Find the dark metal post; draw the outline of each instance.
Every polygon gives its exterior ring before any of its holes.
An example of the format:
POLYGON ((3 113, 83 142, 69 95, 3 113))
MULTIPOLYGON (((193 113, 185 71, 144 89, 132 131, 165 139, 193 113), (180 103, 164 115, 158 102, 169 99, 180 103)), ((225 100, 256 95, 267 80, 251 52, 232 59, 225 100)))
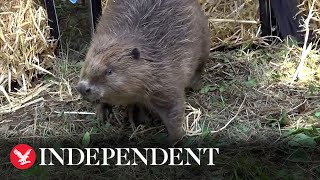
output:
POLYGON ((90 7, 91 23, 91 31, 93 35, 94 33, 96 28, 96 24, 101 15, 102 11, 102 5, 101 0, 89 0, 90 7))
POLYGON ((274 16, 274 13, 272 13, 271 4, 270 0, 259 0, 260 19, 261 25, 262 36, 270 36, 270 35, 274 36, 278 36, 279 34, 279 33, 276 27, 276 20, 274 16))
POLYGON ((259 0, 260 10, 260 19, 261 23, 262 36, 277 36, 284 39, 289 35, 295 38, 299 43, 303 43, 303 35, 300 31, 299 22, 300 16, 296 14, 299 12, 297 7, 298 3, 297 0, 259 0))
POLYGON ((55 1, 53 0, 45 0, 45 6, 47 10, 49 22, 48 23, 51 28, 50 32, 54 39, 58 39, 60 36, 60 30, 59 28, 57 14, 56 15, 55 1))

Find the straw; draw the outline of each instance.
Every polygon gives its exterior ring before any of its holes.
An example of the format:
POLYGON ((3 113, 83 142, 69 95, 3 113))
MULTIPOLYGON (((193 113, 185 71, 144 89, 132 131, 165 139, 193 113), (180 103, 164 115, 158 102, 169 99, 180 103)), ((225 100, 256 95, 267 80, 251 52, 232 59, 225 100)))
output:
POLYGON ((31 0, 1 0, 0 5, 0 79, 2 79, 0 86, 0 100, 1 104, 0 113, 7 113, 17 109, 24 105, 20 103, 27 103, 40 93, 34 88, 38 85, 32 82, 34 79, 43 74, 53 74, 48 70, 52 67, 54 56, 55 45, 54 41, 50 40, 50 29, 48 25, 48 20, 46 10, 42 7, 36 4, 31 0))

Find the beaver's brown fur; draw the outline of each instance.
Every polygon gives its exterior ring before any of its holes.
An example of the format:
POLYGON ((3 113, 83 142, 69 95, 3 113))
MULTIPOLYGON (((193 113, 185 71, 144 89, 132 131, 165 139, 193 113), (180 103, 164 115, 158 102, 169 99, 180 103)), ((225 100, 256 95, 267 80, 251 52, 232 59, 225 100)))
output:
POLYGON ((108 6, 99 21, 86 57, 85 63, 81 71, 78 89, 85 100, 98 102, 98 118, 103 119, 104 104, 119 105, 126 105, 141 104, 159 115, 166 127, 172 144, 180 140, 184 135, 183 127, 185 94, 185 88, 191 87, 198 81, 209 54, 210 44, 207 19, 201 10, 197 0, 114 0, 108 2, 108 6))

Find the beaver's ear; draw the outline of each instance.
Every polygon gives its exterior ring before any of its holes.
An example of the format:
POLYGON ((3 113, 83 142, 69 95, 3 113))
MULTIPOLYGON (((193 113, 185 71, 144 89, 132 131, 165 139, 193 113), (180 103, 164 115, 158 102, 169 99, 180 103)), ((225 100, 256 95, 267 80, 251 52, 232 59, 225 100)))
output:
POLYGON ((140 58, 140 52, 138 48, 134 48, 131 53, 132 57, 137 60, 140 58))

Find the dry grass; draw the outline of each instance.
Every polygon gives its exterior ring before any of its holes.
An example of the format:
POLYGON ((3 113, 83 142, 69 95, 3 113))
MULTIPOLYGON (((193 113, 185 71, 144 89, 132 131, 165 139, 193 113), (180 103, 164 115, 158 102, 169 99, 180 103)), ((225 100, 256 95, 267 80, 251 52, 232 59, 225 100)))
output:
POLYGON ((211 38, 214 48, 218 46, 233 46, 248 42, 252 42, 259 37, 258 14, 258 1, 244 0, 231 1, 227 0, 212 1, 206 0, 200 0, 202 7, 209 18, 210 29, 212 34, 211 38))
MULTIPOLYGON (((39 74, 53 74, 47 70, 53 65, 54 47, 53 42, 49 41, 49 28, 47 24, 47 19, 46 10, 43 8, 34 4, 32 0, 26 0, 22 1, 18 0, 11 1, 7 0, 3 0, 0 4, 1 9, 0 16, 0 82, 0 102, 2 105, 0 109, 0 114, 5 113, 12 112, 22 107, 27 106, 33 103, 31 100, 38 96, 40 92, 46 89, 50 85, 47 85, 40 87, 42 85, 34 85, 32 82, 36 79, 39 74)), ((39 101, 39 99, 34 101, 39 101)))
MULTIPOLYGON (((283 164, 291 161, 292 149, 284 150, 286 155, 279 155, 276 161, 272 158, 276 152, 278 142, 286 145, 290 139, 289 132, 293 130, 307 129, 312 126, 320 127, 319 119, 314 115, 320 111, 320 84, 315 74, 305 74, 305 79, 301 79, 290 85, 291 78, 300 59, 300 51, 284 44, 270 49, 253 50, 243 49, 226 52, 213 52, 202 79, 204 88, 199 92, 192 92, 187 94, 186 109, 186 126, 188 137, 185 142, 200 147, 206 147, 227 146, 219 159, 220 166, 214 170, 202 168, 200 172, 206 171, 208 176, 212 174, 219 177, 235 177, 235 171, 243 176, 258 178, 262 177, 251 173, 270 168, 271 173, 292 168, 292 164, 283 164), (243 158, 243 152, 247 153, 248 158, 243 158), (255 155, 259 149, 264 153, 255 155), (260 159, 249 159, 254 156, 260 159)), ((81 146, 81 138, 85 132, 89 132, 93 143, 100 142, 93 147, 107 147, 115 143, 121 147, 135 146, 148 147, 153 144, 164 145, 166 132, 164 127, 160 121, 147 122, 139 125, 133 131, 125 118, 124 107, 113 107, 114 114, 111 118, 111 124, 100 126, 94 116, 94 108, 89 104, 81 100, 74 87, 78 79, 78 75, 81 64, 71 56, 62 56, 57 59, 53 72, 59 75, 55 78, 44 80, 45 85, 49 82, 61 82, 52 86, 41 94, 44 100, 19 110, 12 114, 0 115, 0 133, 2 138, 23 142, 30 139, 36 142, 54 138, 55 145, 66 141, 75 143, 77 146, 81 146)), ((128 173, 123 174, 124 168, 107 169, 99 172, 103 174, 108 172, 108 177, 128 177, 133 173, 149 174, 151 172, 139 166, 132 169, 124 169, 128 173)), ((165 166, 152 170, 153 177, 164 178, 173 176, 173 170, 165 166)), ((317 177, 315 170, 311 170, 303 164, 299 168, 295 166, 294 175, 302 173, 300 168, 305 168, 308 176, 317 177)), ((80 169, 70 172, 68 168, 68 175, 85 177, 89 169, 80 169)), ((310 160, 309 164, 316 167, 319 158, 317 153, 306 153, 310 160)), ((318 72, 320 68, 308 60, 305 67, 310 68, 305 72, 318 72)), ((184 172, 182 167, 174 171, 181 173, 179 177, 194 177, 193 173, 184 172)), ((315 55, 314 63, 318 62, 319 57, 315 55)), ((57 172, 64 172, 67 170, 58 168, 57 172)), ((270 172, 266 171, 264 175, 270 176, 270 172)), ((285 175, 292 177, 288 171, 285 175)), ((51 171, 52 176, 56 173, 51 171)))
MULTIPOLYGON (((278 157, 276 161, 272 158, 276 152, 275 144, 280 143, 286 144, 291 139, 288 135, 292 130, 307 129, 313 126, 320 128, 320 123, 315 113, 320 112, 320 83, 316 79, 315 74, 306 74, 306 78, 296 81, 294 85, 290 85, 291 78, 300 59, 300 50, 287 46, 285 43, 274 48, 255 50, 241 49, 228 52, 213 52, 202 79, 203 87, 199 92, 192 92, 187 94, 186 113, 187 132, 190 137, 186 138, 186 143, 193 143, 196 147, 209 146, 228 146, 220 156, 221 169, 217 167, 214 171, 208 169, 208 175, 214 173, 220 177, 225 176, 234 177, 234 171, 245 176, 257 178, 262 176, 252 174, 268 167, 273 172, 277 172, 281 169, 290 169, 292 165, 282 164, 291 160, 292 150, 286 150, 287 155, 278 157), (267 167, 268 162, 276 163, 276 167, 282 167, 273 169, 274 163, 267 167), (263 154, 255 155, 256 150, 262 150, 263 154), (248 158, 243 158, 243 152, 247 153, 248 158), (240 153, 239 148, 241 149, 241 157, 235 154, 240 153), (249 159, 254 156, 259 158, 249 159), (236 147, 231 146, 236 143, 236 147), (251 164, 255 164, 254 169, 251 164)), ((44 100, 17 111, 13 114, 0 115, 1 123, 0 135, 6 139, 17 140, 32 139, 36 142, 40 139, 55 139, 55 143, 61 143, 65 141, 71 141, 80 146, 83 133, 90 132, 93 144, 98 137, 100 143, 93 146, 107 146, 116 143, 120 146, 135 146, 145 147, 155 143, 162 144, 166 134, 165 129, 160 121, 142 123, 133 130, 125 119, 124 107, 114 107, 114 116, 110 119, 112 123, 100 126, 94 116, 94 110, 91 105, 81 100, 73 87, 77 82, 79 70, 81 66, 73 57, 63 56, 58 59, 53 71, 59 77, 45 80, 45 82, 61 82, 50 87, 42 95, 44 100)), ((157 169, 153 171, 155 177, 171 177, 169 168, 164 167, 166 174, 160 173, 157 169)), ((318 159, 317 154, 310 153, 308 164, 316 166, 318 159)), ((140 167, 125 170, 129 173, 138 172, 148 174, 148 171, 140 167)), ((125 169, 116 168, 111 172, 107 170, 101 172, 109 172, 111 177, 118 177, 120 172, 125 169)), ((308 72, 316 72, 320 70, 319 66, 310 63, 305 66, 309 68, 308 72)), ((317 177, 315 172, 303 166, 310 177, 317 177)), ((75 175, 83 174, 89 169, 68 172, 75 175)), ((178 177, 184 177, 187 173, 180 168, 173 172, 183 173, 178 177)), ((302 170, 298 168, 294 172, 299 174, 302 170)), ((124 174, 120 173, 122 177, 128 177, 129 174, 124 174)), ((63 172, 66 170, 60 169, 56 172, 63 172)), ((271 175, 268 170, 265 175, 271 175)), ((193 177, 192 173, 188 175, 193 177)))
MULTIPOLYGON (((255 133, 259 131, 265 131, 270 134, 269 124, 278 123, 284 115, 287 121, 285 125, 275 124, 279 130, 277 134, 279 138, 283 130, 313 125, 319 125, 314 115, 319 109, 318 87, 320 87, 318 73, 320 69, 317 64, 319 56, 315 55, 313 59, 309 59, 304 71, 304 76, 291 87, 290 82, 292 76, 299 61, 298 49, 292 49, 283 45, 276 48, 264 50, 238 50, 225 53, 216 52, 211 54, 211 60, 208 64, 203 79, 203 87, 201 91, 189 94, 186 109, 186 128, 190 136, 202 134, 207 131, 220 134, 225 134, 231 138, 242 139, 234 128, 239 128, 238 126, 247 126, 252 134, 246 134, 248 139, 251 135, 265 137, 255 133)), ((57 81, 51 87, 46 87, 47 91, 42 93, 43 101, 34 104, 15 114, 4 115, 5 123, 11 124, 6 137, 14 136, 18 137, 35 136, 53 136, 66 134, 80 134, 91 129, 96 126, 93 107, 81 100, 74 88, 78 78, 78 74, 81 64, 69 57, 61 57, 54 69, 55 74, 60 74, 57 78, 45 80, 46 85, 57 81), (36 130, 25 131, 28 134, 18 135, 16 126, 25 121, 34 122, 25 126, 33 129, 37 126, 36 130), (72 129, 63 129, 64 125, 72 129), (28 109, 32 110, 28 114, 28 109), (47 130, 53 128, 55 130, 47 130)), ((115 107, 115 115, 112 119, 115 130, 120 127, 125 126, 126 123, 118 124, 118 120, 123 121, 125 116, 123 108, 115 107)), ((133 133, 143 135, 145 133, 158 134, 154 131, 163 131, 164 127, 160 124, 156 124, 161 128, 147 131, 145 126, 133 133)), ((131 137, 133 132, 128 128, 128 137, 131 137)))

